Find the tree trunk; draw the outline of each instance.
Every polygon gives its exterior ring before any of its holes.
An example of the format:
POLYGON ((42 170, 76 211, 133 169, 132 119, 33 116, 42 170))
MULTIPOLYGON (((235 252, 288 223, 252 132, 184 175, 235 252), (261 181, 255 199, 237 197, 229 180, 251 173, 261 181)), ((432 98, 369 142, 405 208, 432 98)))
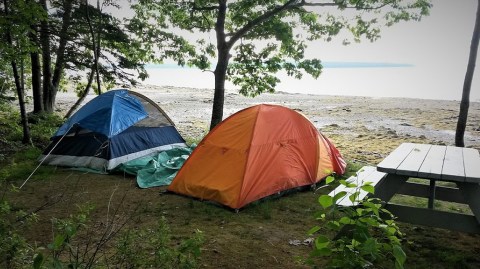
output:
POLYGON ((25 105, 24 91, 21 85, 21 81, 20 77, 18 73, 18 69, 15 61, 12 61, 11 63, 17 92, 20 110, 22 127, 23 129, 23 134, 22 143, 25 144, 31 144, 30 130, 29 129, 28 124, 28 120, 25 105))
POLYGON ((34 105, 33 109, 33 113, 38 113, 43 112, 42 92, 41 87, 41 75, 40 68, 41 70, 40 63, 39 54, 35 52, 36 53, 31 53, 31 57, 32 87, 33 105, 34 105))
POLYGON ((76 102, 70 109, 64 117, 66 119, 70 118, 71 115, 76 111, 80 104, 81 104, 88 94, 90 90, 92 82, 93 82, 94 70, 93 71, 94 68, 93 67, 89 75, 86 87, 85 88, 81 94, 79 98, 76 102))
MULTIPOLYGON (((91 19, 89 14, 88 1, 86 1, 86 17, 92 39, 92 50, 94 54, 94 68, 96 76, 97 89, 97 93, 100 94, 102 93, 101 87, 100 76, 98 66, 100 47, 99 48, 100 43, 99 38, 100 38, 100 34, 98 32, 98 38, 96 38, 91 19)), ((97 7, 100 13, 100 6, 98 0, 97 2, 97 7)))
POLYGON ((214 72, 215 78, 215 88, 212 112, 212 115, 210 129, 211 130, 223 120, 224 97, 225 91, 225 86, 226 74, 228 66, 229 58, 229 49, 230 49, 227 45, 225 31, 225 22, 227 5, 226 4, 226 0, 219 0, 219 10, 215 28, 217 40, 217 44, 218 58, 216 68, 214 72))
POLYGON ((477 7, 476 19, 472 38, 471 42, 469 58, 463 87, 462 98, 460 106, 459 118, 458 119, 455 138, 455 145, 459 147, 464 147, 464 136, 468 115, 469 103, 471 87, 473 77, 475 68, 478 49, 479 45, 480 35, 480 0, 478 0, 477 7))
MULTIPOLYGON (((53 112, 53 107, 49 101, 50 92, 53 87, 51 83, 52 79, 51 64, 51 55, 49 27, 48 18, 41 21, 40 26, 40 41, 42 49, 42 60, 43 82, 43 90, 42 99, 43 107, 44 111, 51 113, 53 112)), ((47 14, 48 10, 46 0, 40 0, 40 4, 47 14)))
MULTIPOLYGON (((22 83, 21 78, 18 72, 18 68, 15 60, 11 60, 11 65, 13 73, 19 104, 21 116, 21 120, 23 129, 23 134, 22 143, 26 144, 29 143, 31 144, 30 131, 29 132, 28 121, 25 106, 24 95, 24 91, 22 87, 22 83)), ((13 47, 13 42, 11 33, 8 29, 5 34, 6 35, 6 39, 9 45, 13 47)), ((9 12, 7 0, 4 0, 4 12, 5 16, 8 16, 9 12)))
POLYGON ((64 3, 64 11, 62 19, 62 26, 59 35, 60 38, 57 52, 56 53, 56 59, 55 66, 52 77, 51 88, 47 95, 44 99, 46 98, 46 102, 45 109, 48 112, 53 112, 55 103, 56 97, 62 76, 63 71, 65 62, 65 52, 66 46, 68 39, 68 29, 71 23, 72 4, 73 0, 66 0, 64 3))
MULTIPOLYGON (((39 113, 43 111, 43 106, 41 86, 41 69, 39 55, 37 52, 30 53, 31 63, 32 86, 33 106, 34 104, 33 113, 39 113)), ((30 33, 30 39, 34 44, 38 44, 38 41, 36 35, 35 27, 33 26, 34 32, 30 33)))

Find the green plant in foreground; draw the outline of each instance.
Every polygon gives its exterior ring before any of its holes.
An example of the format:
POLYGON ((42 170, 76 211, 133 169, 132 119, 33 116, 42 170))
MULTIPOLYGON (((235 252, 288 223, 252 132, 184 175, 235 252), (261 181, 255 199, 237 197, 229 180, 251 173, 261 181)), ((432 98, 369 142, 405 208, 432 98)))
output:
MULTIPOLYGON (((53 242, 47 245, 48 252, 44 255, 42 252, 38 252, 35 256, 33 262, 33 268, 37 269, 46 268, 91 268, 84 265, 88 264, 88 259, 85 254, 80 258, 79 251, 79 246, 74 243, 74 241, 78 235, 79 231, 87 229, 90 212, 94 209, 93 205, 85 204, 87 205, 79 206, 79 212, 76 214, 64 219, 52 218, 54 234, 53 242)), ((38 249, 42 250, 43 248, 38 249)))
MULTIPOLYGON (((5 198, 4 192, 0 198, 0 268, 24 268, 30 261, 33 254, 33 250, 22 235, 22 230, 31 223, 35 222, 37 219, 37 214, 30 214, 22 210, 15 209, 5 198)), ((6 188, 3 181, 0 181, 0 189, 6 188)))
MULTIPOLYGON (((387 210, 383 208, 380 199, 370 198, 360 201, 358 197, 361 190, 374 194, 374 187, 368 182, 360 184, 339 179, 339 183, 349 188, 353 188, 353 192, 349 193, 342 191, 333 196, 327 195, 321 195, 318 200, 322 208, 315 216, 323 225, 314 227, 307 233, 311 234, 320 233, 323 227, 327 230, 329 235, 321 234, 315 238, 314 250, 310 253, 309 262, 314 265, 314 258, 323 257, 330 257, 327 265, 331 268, 367 268, 393 259, 396 269, 403 268, 406 259, 406 255, 401 246, 401 239, 402 235, 394 220, 394 216, 387 210), (354 203, 358 203, 358 206, 346 207, 337 205, 337 200, 348 199, 354 203)), ((332 176, 326 178, 326 185, 331 183, 335 180, 332 176)))
POLYGON ((116 246, 117 252, 114 258, 115 264, 121 268, 197 268, 197 261, 200 256, 201 252, 200 248, 204 241, 203 234, 200 230, 196 230, 193 236, 183 241, 176 247, 172 246, 171 237, 171 233, 164 217, 159 220, 156 229, 149 229, 131 230, 124 233, 120 238, 116 246))

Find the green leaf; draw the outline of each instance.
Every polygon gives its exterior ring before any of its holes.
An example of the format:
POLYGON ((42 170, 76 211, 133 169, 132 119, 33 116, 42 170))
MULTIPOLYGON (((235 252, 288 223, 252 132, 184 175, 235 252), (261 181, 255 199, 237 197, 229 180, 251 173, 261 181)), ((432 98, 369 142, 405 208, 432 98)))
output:
POLYGON ((358 192, 355 192, 349 196, 349 200, 353 203, 357 201, 358 197, 358 192))
POLYGON ((394 227, 390 226, 387 228, 387 230, 389 234, 390 235, 394 235, 397 231, 398 230, 394 227))
POLYGON ((65 233, 66 231, 67 236, 71 237, 75 235, 76 233, 76 228, 73 226, 69 226, 71 225, 67 226, 65 229, 65 233))
POLYGON ((326 184, 329 184, 335 180, 336 179, 332 176, 327 176, 325 180, 326 184))
POLYGON ((339 220, 339 223, 344 224, 352 224, 353 222, 354 221, 350 218, 345 216, 343 217, 339 220))
POLYGON ((44 257, 42 253, 38 253, 34 256, 33 267, 35 269, 40 269, 42 266, 44 262, 44 257))
POLYGON ((326 227, 329 229, 337 231, 340 229, 340 225, 339 222, 335 221, 328 221, 330 222, 326 223, 326 227))
POLYGON ((369 193, 374 194, 375 188, 373 186, 369 185, 365 185, 361 186, 361 189, 369 193))
POLYGON ((321 256, 319 257, 326 256, 330 256, 332 254, 332 250, 329 248, 327 248, 317 249, 316 248, 312 251, 311 256, 321 256))
POLYGON ((363 254, 365 254, 370 255, 375 257, 377 255, 378 249, 378 245, 375 239, 373 238, 368 238, 362 245, 362 250, 363 254))
POLYGON ((362 203, 364 207, 369 208, 373 208, 371 209, 375 208, 375 209, 380 207, 380 205, 378 205, 369 201, 368 199, 367 201, 365 201, 362 203))
POLYGON ((321 212, 317 212, 314 214, 314 218, 318 220, 322 220, 325 219, 326 216, 325 213, 321 212))
POLYGON ((400 268, 403 268, 403 266, 406 260, 406 255, 404 251, 403 250, 400 245, 394 245, 393 248, 393 257, 394 255, 396 262, 396 266, 398 262, 398 265, 402 267, 398 267, 400 268))
POLYGON ((347 193, 346 191, 342 191, 334 195, 333 200, 334 204, 335 203, 339 200, 343 198, 344 198, 347 193))
POLYGON ((311 235, 315 233, 320 230, 320 227, 318 226, 314 226, 314 227, 310 229, 307 233, 309 235, 311 235))
POLYGON ((318 200, 320 204, 324 209, 329 207, 332 206, 333 202, 333 198, 331 196, 327 195, 321 195, 318 200))
POLYGON ((355 183, 349 182, 347 182, 345 186, 349 188, 356 188, 359 186, 355 183))
POLYGON ((53 250, 58 250, 62 245, 65 241, 66 238, 65 235, 59 234, 55 236, 54 241, 52 245, 53 246, 53 250))
POLYGON ((359 218, 360 221, 365 223, 373 227, 377 227, 379 226, 379 222, 375 219, 370 217, 359 218))
POLYGON ((329 245, 330 241, 326 236, 320 235, 315 240, 315 246, 317 249, 321 249, 325 248, 329 245))

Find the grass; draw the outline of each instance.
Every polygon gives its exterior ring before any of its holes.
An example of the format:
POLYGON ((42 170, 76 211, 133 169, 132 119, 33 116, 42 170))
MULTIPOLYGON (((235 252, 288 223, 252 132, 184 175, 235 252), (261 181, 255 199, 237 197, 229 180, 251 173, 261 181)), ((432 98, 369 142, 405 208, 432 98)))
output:
MULTIPOLYGON (((319 195, 328 193, 332 187, 322 188, 315 193, 311 189, 287 194, 281 197, 268 199, 248 206, 237 213, 216 204, 173 194, 162 194, 164 188, 144 189, 136 188, 133 178, 125 178, 119 175, 105 175, 87 174, 65 169, 53 170, 46 179, 35 178, 21 191, 11 196, 11 201, 23 210, 30 211, 47 199, 63 194, 64 199, 50 208, 46 208, 39 213, 41 220, 24 232, 31 243, 35 242, 39 245, 46 245, 51 239, 51 225, 49 218, 67 216, 73 212, 77 204, 91 203, 97 206, 93 214, 93 221, 103 222, 108 210, 118 204, 121 196, 126 195, 125 205, 119 213, 126 215, 138 210, 126 229, 153 227, 159 218, 165 217, 172 231, 172 240, 177 241, 187 238, 197 229, 203 231, 205 240, 200 261, 200 268, 308 268, 297 261, 299 257, 304 258, 310 253, 311 247, 303 245, 298 246, 290 245, 289 240, 298 240, 302 242, 308 238, 307 231, 316 224, 313 214, 320 208, 317 202, 319 195)), ((456 268, 461 259, 467 266, 457 268, 474 268, 480 264, 480 259, 475 255, 479 250, 479 237, 438 229, 433 229, 401 223, 401 229, 407 234, 406 238, 411 244, 405 243, 408 256, 406 268, 456 268), (443 253, 439 258, 438 250, 443 253)))

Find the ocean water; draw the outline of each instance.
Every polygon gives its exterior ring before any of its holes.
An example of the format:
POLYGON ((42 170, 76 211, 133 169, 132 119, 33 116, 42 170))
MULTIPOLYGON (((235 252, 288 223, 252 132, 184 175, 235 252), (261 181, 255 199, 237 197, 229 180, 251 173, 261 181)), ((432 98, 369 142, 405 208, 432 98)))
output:
MULTIPOLYGON (((370 62, 322 62, 324 68, 322 73, 318 79, 314 79, 307 74, 302 79, 298 80, 288 76, 285 72, 277 74, 281 81, 277 86, 275 90, 293 93, 328 95, 365 96, 372 97, 399 97, 442 100, 461 100, 464 76, 465 71, 446 67, 434 71, 427 66, 415 65, 400 63, 370 62)), ((214 88, 214 77, 212 72, 204 71, 195 68, 181 67, 174 64, 163 64, 161 65, 146 65, 150 77, 143 83, 152 85, 200 88, 214 88)), ((476 85, 480 85, 480 80, 478 74, 474 79, 470 97, 471 101, 480 101, 480 92, 476 85)), ((227 81, 226 88, 231 89, 239 88, 227 81)))

